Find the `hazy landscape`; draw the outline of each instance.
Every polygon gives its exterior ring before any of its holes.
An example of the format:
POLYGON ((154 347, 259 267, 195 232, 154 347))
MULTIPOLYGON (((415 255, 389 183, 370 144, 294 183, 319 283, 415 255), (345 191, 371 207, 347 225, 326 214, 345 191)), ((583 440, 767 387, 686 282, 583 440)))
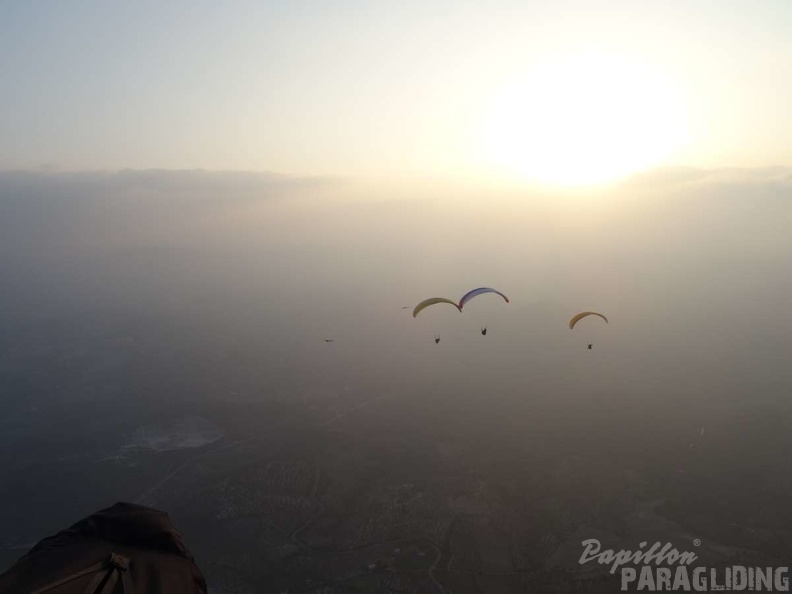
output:
POLYGON ((620 582, 604 568, 578 564, 582 541, 591 537, 616 550, 655 540, 696 552, 704 565, 788 565, 792 544, 790 435, 792 250, 792 169, 720 169, 666 168, 640 174, 602 190, 555 191, 424 179, 376 184, 357 179, 200 171, 128 170, 115 173, 10 171, 0 174, 0 467, 0 570, 8 567, 36 541, 119 499, 168 511, 208 580, 211 592, 403 592, 428 593, 615 592, 620 582), (510 296, 510 304, 485 294, 458 311, 438 306, 412 318, 412 307, 429 296, 458 298, 478 285, 495 287, 510 296), (605 312, 610 324, 587 318, 569 331, 568 318, 585 309, 605 312))

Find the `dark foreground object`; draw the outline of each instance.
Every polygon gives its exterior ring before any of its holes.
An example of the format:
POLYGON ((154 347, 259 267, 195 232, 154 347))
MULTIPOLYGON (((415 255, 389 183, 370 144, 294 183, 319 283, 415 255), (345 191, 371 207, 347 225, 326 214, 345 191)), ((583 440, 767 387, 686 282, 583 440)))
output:
POLYGON ((206 584, 203 576, 166 513, 153 509, 128 503, 117 503, 111 507, 100 511, 78 522, 69 528, 42 540, 0 577, 0 594, 206 594, 206 584))

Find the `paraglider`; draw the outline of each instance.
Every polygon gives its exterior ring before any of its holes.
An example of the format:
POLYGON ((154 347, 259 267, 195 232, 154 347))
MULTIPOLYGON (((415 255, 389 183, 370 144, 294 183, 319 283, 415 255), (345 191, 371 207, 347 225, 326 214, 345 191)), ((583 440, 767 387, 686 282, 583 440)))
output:
POLYGON ((167 592, 171 594, 207 594, 206 580, 186 547, 182 536, 165 512, 131 503, 119 502, 78 521, 70 527, 43 539, 0 575, 0 591, 57 594, 81 592, 102 593, 167 592))
MULTIPOLYGON (((569 322, 569 326, 570 330, 574 328, 577 323, 582 319, 588 316, 597 316, 603 319, 607 324, 608 322, 607 318, 603 315, 597 312, 589 311, 585 311, 577 314, 571 318, 569 322)), ((587 343, 587 350, 593 350, 593 343, 587 343)))
POLYGON ((481 287, 472 290, 467 293, 460 299, 459 306, 460 312, 465 304, 473 298, 479 295, 487 293, 494 293, 501 296, 505 301, 507 303, 509 303, 509 298, 504 294, 494 289, 485 287, 481 287))
POLYGON ((413 316, 414 318, 424 309, 429 306, 441 303, 447 303, 452 305, 457 308, 457 310, 461 312, 461 307, 455 302, 449 299, 445 298, 430 298, 423 301, 416 305, 413 311, 413 316))
MULTIPOLYGON (((488 293, 493 293, 502 297, 506 303, 509 303, 509 298, 504 294, 494 289, 486 287, 480 287, 467 292, 460 300, 459 304, 460 312, 465 304, 473 298, 480 295, 488 293)), ((481 329, 481 335, 486 336, 488 327, 484 326, 481 329)))
POLYGON ((569 322, 569 328, 572 330, 578 321, 588 316, 593 315, 600 316, 598 317, 602 318, 607 324, 608 322, 607 318, 603 315, 599 313, 591 311, 586 311, 588 312, 583 312, 576 315, 571 318, 569 322))
MULTIPOLYGON (((504 294, 494 289, 485 287, 481 287, 472 290, 465 294, 458 303, 446 298, 435 297, 427 299, 416 305, 413 311, 413 317, 416 318, 419 313, 429 306, 442 303, 447 303, 456 307, 460 314, 465 303, 476 296, 487 293, 494 293, 501 296, 509 304, 509 298, 504 294)), ((481 327, 481 335, 487 336, 487 326, 481 327)), ((435 338, 435 342, 437 345, 440 341, 439 333, 435 338)))
MULTIPOLYGON (((446 298, 434 297, 436 298, 430 298, 420 302, 418 305, 416 305, 413 311, 413 317, 416 318, 418 314, 424 309, 432 305, 443 303, 447 303, 453 305, 461 314, 461 309, 456 302, 446 298)), ((438 344, 440 341, 440 336, 438 333, 435 337, 435 344, 438 344)))

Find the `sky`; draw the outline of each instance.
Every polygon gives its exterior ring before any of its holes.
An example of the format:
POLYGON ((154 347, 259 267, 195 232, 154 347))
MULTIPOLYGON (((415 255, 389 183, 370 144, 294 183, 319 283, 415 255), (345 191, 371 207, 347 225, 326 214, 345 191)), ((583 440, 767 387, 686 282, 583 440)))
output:
POLYGON ((783 0, 717 2, 706 0, 649 4, 624 1, 501 2, 438 2, 134 2, 3 2, 0 6, 0 67, 4 80, 0 103, 0 169, 54 170, 185 169, 268 171, 297 175, 377 177, 426 176, 487 181, 517 180, 566 185, 596 184, 656 166, 745 167, 792 165, 792 116, 787 106, 792 104, 792 5, 783 0))

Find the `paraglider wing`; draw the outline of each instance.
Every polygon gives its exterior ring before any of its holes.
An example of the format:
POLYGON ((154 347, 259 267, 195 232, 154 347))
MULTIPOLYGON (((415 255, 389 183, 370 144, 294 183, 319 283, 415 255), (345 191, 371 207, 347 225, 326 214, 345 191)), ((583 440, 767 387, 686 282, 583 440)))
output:
POLYGON ((504 294, 494 289, 485 287, 481 287, 472 290, 465 294, 460 300, 459 305, 460 311, 469 300, 479 295, 487 293, 494 293, 499 295, 509 304, 509 298, 504 294))
POLYGON ((607 318, 603 315, 596 312, 589 311, 587 312, 582 312, 578 314, 571 318, 569 322, 569 328, 573 329, 576 323, 583 318, 591 315, 595 315, 601 317, 607 324, 608 322, 607 318))
POLYGON ((413 313, 414 318, 425 308, 435 304, 442 303, 448 303, 454 306, 461 312, 461 307, 455 302, 449 299, 436 297, 427 299, 421 302, 414 308, 413 313))
POLYGON ((182 537, 165 512, 129 503, 118 502, 81 520, 72 526, 42 540, 0 575, 0 592, 47 592, 51 594, 71 592, 167 592, 171 594, 207 594, 206 581, 183 542, 182 537))

